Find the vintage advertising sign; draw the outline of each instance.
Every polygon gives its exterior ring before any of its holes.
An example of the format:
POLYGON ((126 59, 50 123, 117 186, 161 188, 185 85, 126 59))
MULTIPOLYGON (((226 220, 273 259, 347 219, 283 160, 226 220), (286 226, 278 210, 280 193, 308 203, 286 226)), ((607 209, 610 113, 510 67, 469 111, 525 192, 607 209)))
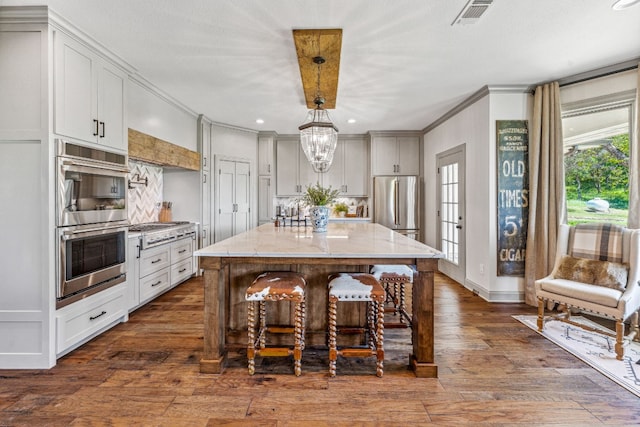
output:
POLYGON ((497 138, 497 239, 497 276, 524 276, 528 222, 529 192, 528 135, 528 124, 526 120, 496 120, 497 138))

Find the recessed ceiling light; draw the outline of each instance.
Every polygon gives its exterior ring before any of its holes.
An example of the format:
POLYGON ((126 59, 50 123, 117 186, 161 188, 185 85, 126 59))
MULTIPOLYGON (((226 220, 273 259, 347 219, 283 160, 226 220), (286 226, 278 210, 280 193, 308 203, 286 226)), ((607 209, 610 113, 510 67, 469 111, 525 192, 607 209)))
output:
POLYGON ((640 2, 640 0, 618 0, 612 5, 612 9, 617 10, 621 10, 627 8, 636 4, 640 2))
POLYGON ((256 118, 256 123, 259 124, 263 124, 264 122, 264 120, 259 118, 257 120, 256 118))
POLYGON ((356 120, 352 118, 350 119, 348 119, 348 123, 352 124, 357 122, 356 121, 356 120))

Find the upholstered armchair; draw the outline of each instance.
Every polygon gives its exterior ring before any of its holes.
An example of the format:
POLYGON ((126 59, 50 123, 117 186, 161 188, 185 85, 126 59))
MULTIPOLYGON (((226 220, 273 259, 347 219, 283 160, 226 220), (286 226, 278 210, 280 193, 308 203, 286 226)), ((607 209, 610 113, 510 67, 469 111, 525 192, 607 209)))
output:
POLYGON ((616 331, 608 335, 616 339, 615 350, 617 359, 622 360, 624 356, 624 347, 631 340, 640 338, 638 323, 640 304, 640 230, 628 229, 610 224, 582 224, 575 226, 561 225, 559 231, 555 264, 553 272, 548 276, 535 282, 535 289, 538 300, 538 330, 543 331, 545 320, 545 308, 548 302, 558 303, 564 312, 552 317, 586 329, 592 328, 571 320, 571 310, 579 310, 598 314, 615 321, 616 331), (625 322, 630 319, 630 332, 625 336, 625 322))

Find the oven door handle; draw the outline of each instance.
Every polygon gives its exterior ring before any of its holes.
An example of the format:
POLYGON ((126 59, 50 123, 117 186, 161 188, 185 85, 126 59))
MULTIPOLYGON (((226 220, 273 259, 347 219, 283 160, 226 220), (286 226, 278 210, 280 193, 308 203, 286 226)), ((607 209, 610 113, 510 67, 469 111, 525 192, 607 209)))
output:
POLYGON ((97 169, 110 172, 116 172, 125 174, 129 173, 129 169, 126 167, 121 167, 102 164, 100 163, 86 162, 78 160, 63 160, 62 165, 68 170, 72 168, 77 171, 82 172, 95 173, 97 169))
POLYGON ((129 230, 127 226, 123 227, 118 226, 114 227, 106 227, 94 228, 78 230, 62 230, 61 236, 63 240, 68 240, 73 237, 75 238, 83 236, 108 234, 120 232, 129 230))

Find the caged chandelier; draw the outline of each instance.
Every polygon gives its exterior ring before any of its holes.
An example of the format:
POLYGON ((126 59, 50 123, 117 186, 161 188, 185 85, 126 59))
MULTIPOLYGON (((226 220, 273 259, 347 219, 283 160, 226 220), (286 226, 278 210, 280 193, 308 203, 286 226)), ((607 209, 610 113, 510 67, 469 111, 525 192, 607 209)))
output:
POLYGON ((311 164, 315 172, 327 172, 332 164, 333 158, 337 143, 338 129, 332 122, 327 111, 321 107, 326 101, 320 94, 320 69, 325 60, 322 56, 315 56, 312 61, 318 66, 317 83, 317 89, 314 101, 316 108, 308 112, 305 122, 299 127, 301 144, 304 152, 308 160, 311 164))

